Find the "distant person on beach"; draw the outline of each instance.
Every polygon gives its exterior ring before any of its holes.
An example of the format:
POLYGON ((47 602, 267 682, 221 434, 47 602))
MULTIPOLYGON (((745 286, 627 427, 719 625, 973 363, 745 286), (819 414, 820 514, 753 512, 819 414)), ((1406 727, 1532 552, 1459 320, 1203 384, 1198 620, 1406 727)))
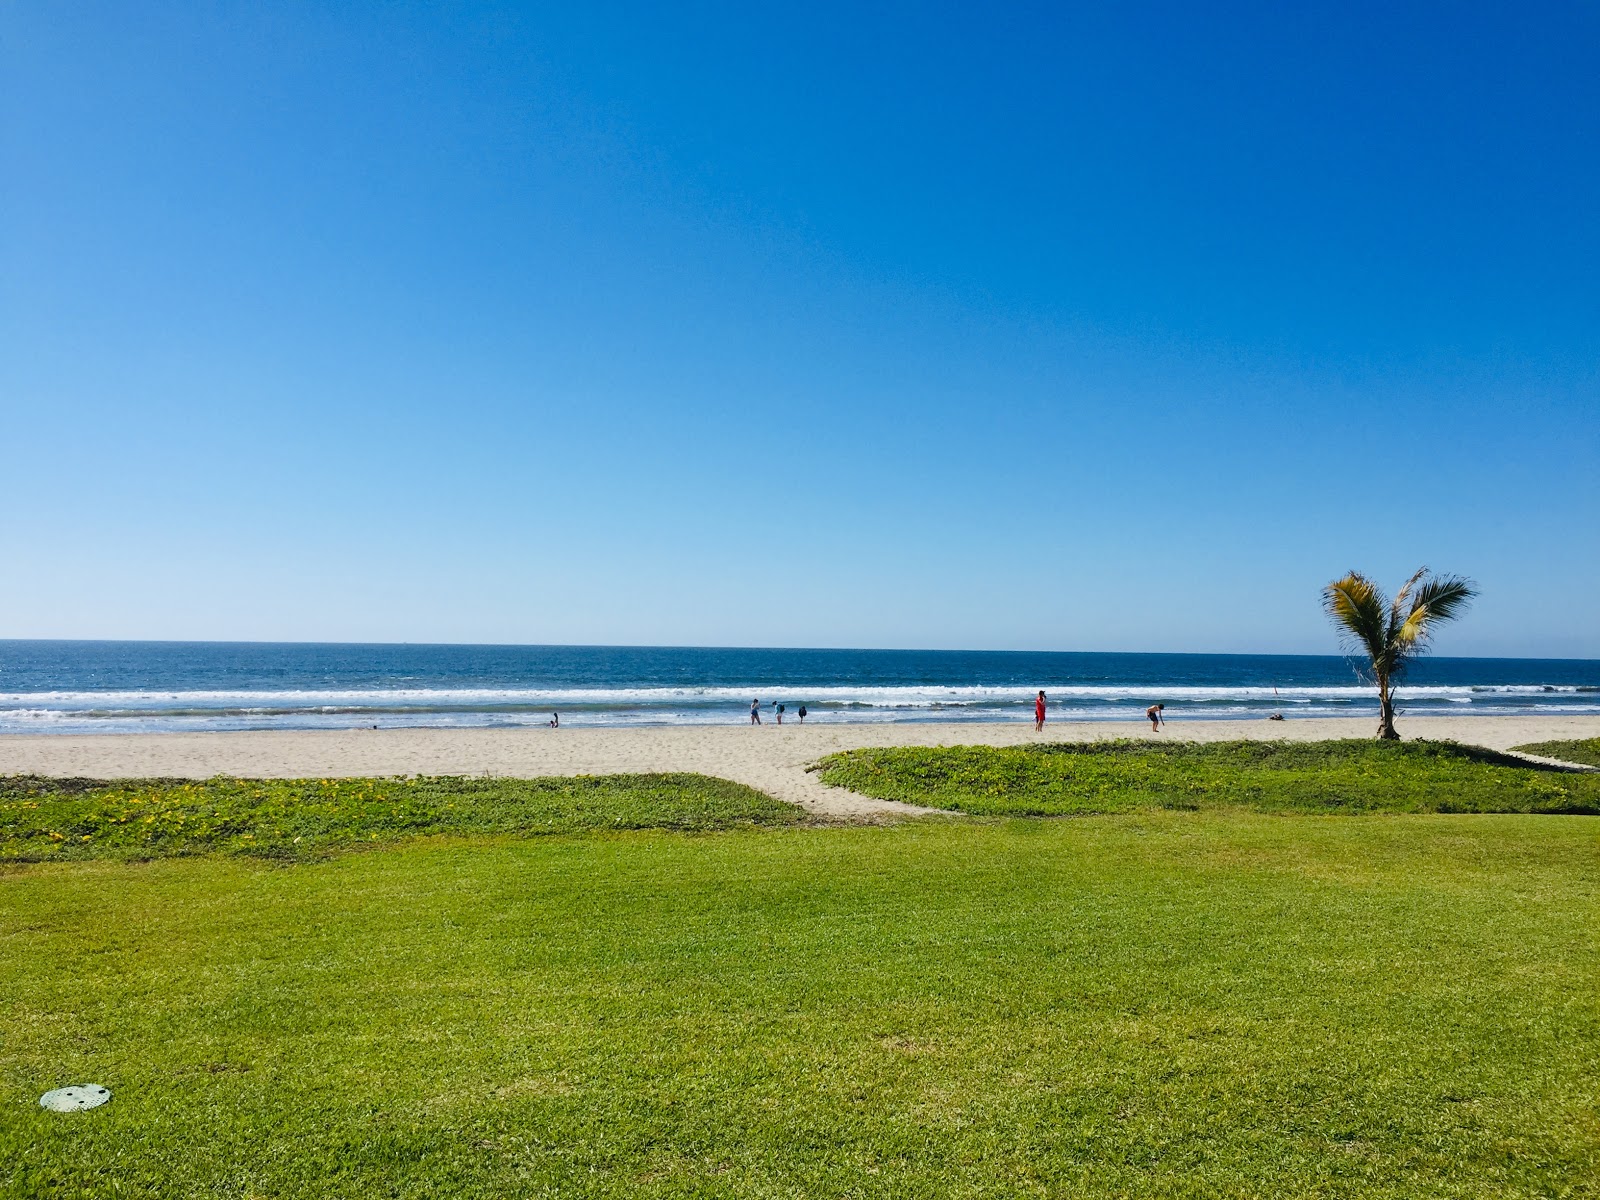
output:
POLYGON ((553 712, 551 720, 548 723, 551 728, 559 728, 559 712, 553 712))
POLYGON ((1042 731, 1046 718, 1047 705, 1046 694, 1042 689, 1037 694, 1034 711, 1036 732, 1042 731))
POLYGON ((1146 718, 1151 721, 1152 731, 1158 731, 1161 725, 1164 721, 1163 713, 1165 704, 1157 703, 1146 709, 1146 718))
POLYGON ((805 705, 801 705, 798 710, 798 718, 801 724, 803 723, 807 714, 807 709, 805 705))
POLYGON ((785 705, 779 703, 776 707, 776 716, 777 724, 781 726, 785 710, 785 705))
POLYGON ((755 725, 760 725, 762 723, 759 711, 760 703, 758 698, 751 701, 750 712, 751 723, 755 725))

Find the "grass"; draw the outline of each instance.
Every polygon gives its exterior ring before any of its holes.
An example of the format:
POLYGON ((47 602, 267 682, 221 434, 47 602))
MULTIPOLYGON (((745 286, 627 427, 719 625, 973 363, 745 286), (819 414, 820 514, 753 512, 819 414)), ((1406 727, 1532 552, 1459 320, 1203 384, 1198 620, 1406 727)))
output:
POLYGON ((1005 820, 681 835, 653 832, 410 838, 371 852, 283 866, 242 855, 12 865, 0 874, 0 1194, 16 1197, 430 1197, 1595 1196, 1600 1185, 1600 841, 1590 820, 1550 816, 1288 817, 1234 812, 1146 812, 1081 821, 1005 820), (65 1117, 36 1108, 44 1089, 83 1081, 113 1088, 109 1106, 65 1117))
POLYGON ((1195 743, 1132 741, 1028 746, 861 749, 833 755, 822 762, 822 779, 871 796, 984 815, 1049 816, 1115 813, 1154 809, 1245 809, 1277 813, 1600 813, 1600 777, 1543 768, 1485 750, 1450 743, 1352 741, 1195 743))
POLYGON ((1526 744, 1515 748, 1520 751, 1584 765, 1600 767, 1600 738, 1553 741, 1526 744))
POLYGON ((803 811, 742 785, 700 775, 678 774, 536 779, 438 777, 289 780, 63 780, 25 776, 0 777, 0 862, 118 857, 145 858, 212 853, 240 854, 302 860, 344 847, 435 833, 561 834, 594 829, 667 829, 702 832, 748 825, 785 825, 804 820, 803 811))

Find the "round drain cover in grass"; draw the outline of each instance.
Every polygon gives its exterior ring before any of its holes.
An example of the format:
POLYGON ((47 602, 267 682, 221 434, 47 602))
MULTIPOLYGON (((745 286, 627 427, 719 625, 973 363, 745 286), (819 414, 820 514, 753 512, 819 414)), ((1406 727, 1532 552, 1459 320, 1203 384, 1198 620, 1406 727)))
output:
POLYGON ((57 1112, 73 1112, 93 1108, 106 1103, 112 1095, 107 1088, 98 1085, 86 1084, 65 1087, 46 1092, 39 1100, 40 1107, 57 1112))

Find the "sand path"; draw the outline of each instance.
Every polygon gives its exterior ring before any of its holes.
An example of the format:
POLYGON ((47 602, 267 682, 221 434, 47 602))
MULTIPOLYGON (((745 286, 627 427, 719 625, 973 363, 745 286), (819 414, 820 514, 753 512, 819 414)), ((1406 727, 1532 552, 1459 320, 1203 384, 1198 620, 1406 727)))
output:
MULTIPOLYGON (((311 777, 413 774, 486 774, 519 777, 640 772, 699 772, 734 780, 831 818, 866 820, 933 810, 876 800, 824 785, 806 768, 824 755, 843 749, 873 746, 986 744, 1005 745, 1131 737, 1214 741, 1244 738, 1302 740, 1369 736, 1375 721, 1366 717, 1292 720, 1193 721, 1154 735, 1143 722, 1052 723, 1036 735, 1030 721, 1003 724, 747 725, 627 728, 423 729, 97 735, 0 735, 0 772, 86 777, 171 776, 202 778, 219 774, 260 777, 311 777)), ((1402 720, 1401 731, 1406 737, 1455 740, 1502 750, 1527 742, 1600 736, 1600 716, 1538 717, 1427 717, 1402 720)))

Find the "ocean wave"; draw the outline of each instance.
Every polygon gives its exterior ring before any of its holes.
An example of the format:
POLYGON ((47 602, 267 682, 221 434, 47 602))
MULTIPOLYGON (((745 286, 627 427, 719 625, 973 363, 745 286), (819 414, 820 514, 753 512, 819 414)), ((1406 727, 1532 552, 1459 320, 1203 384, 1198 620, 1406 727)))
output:
MULTIPOLYGON (((893 706, 1032 704, 1035 688, 997 685, 904 685, 884 686, 750 683, 709 687, 465 689, 404 688, 171 691, 52 691, 0 693, 0 709, 44 708, 148 711, 154 708, 175 711, 340 709, 365 710, 490 706, 511 708, 593 704, 612 707, 690 704, 748 704, 752 697, 799 698, 810 704, 893 706)), ((1251 685, 1041 684, 1051 699, 1113 702, 1146 699, 1194 703, 1239 700, 1298 703, 1359 700, 1372 696, 1373 688, 1361 685, 1282 687, 1251 685)), ((1539 685, 1417 685, 1396 688, 1397 700, 1472 700, 1475 696, 1528 697, 1598 693, 1599 687, 1539 685)))
MULTIPOLYGON (((752 697, 761 697, 769 720, 773 700, 794 710, 804 703, 815 719, 841 723, 928 721, 959 723, 1018 719, 1031 715, 1035 688, 995 684, 799 685, 760 681, 710 686, 469 688, 394 687, 179 690, 69 690, 0 692, 0 733, 53 733, 350 728, 356 726, 462 728, 528 728, 545 725, 552 711, 561 711, 564 723, 604 726, 687 725, 743 722, 752 697)), ((1296 718, 1367 715, 1377 710, 1373 688, 1356 684, 1294 686, 1109 683, 1047 683, 1052 720, 1137 720, 1149 703, 1164 702, 1169 716, 1193 719, 1257 718, 1281 712, 1296 718)), ((1588 685, 1464 684, 1403 686, 1395 694, 1401 709, 1416 715, 1434 712, 1600 714, 1600 688, 1588 685)))

